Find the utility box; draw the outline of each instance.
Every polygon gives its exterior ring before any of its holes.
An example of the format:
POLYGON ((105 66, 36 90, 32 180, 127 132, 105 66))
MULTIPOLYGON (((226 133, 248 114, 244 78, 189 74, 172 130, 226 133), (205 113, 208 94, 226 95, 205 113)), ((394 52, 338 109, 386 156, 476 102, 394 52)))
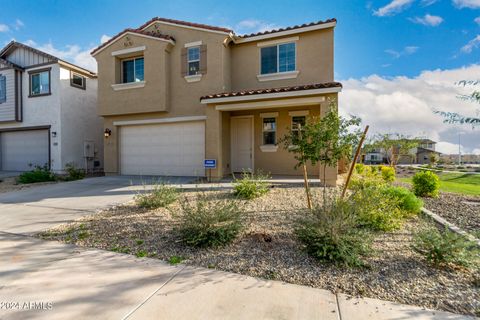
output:
POLYGON ((84 141, 84 157, 87 158, 93 159, 95 155, 95 145, 93 141, 84 141))

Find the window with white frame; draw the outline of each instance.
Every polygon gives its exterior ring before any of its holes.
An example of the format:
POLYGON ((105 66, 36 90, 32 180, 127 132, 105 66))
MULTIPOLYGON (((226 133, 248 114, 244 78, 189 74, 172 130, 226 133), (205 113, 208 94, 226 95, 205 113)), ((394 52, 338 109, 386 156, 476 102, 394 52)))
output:
POLYGON ((190 75, 196 75, 199 73, 200 65, 200 47, 196 46, 197 47, 191 47, 187 49, 187 63, 188 67, 187 74, 190 75))
POLYGON ((70 83, 72 87, 76 87, 82 89, 86 89, 86 79, 85 77, 78 74, 72 72, 71 75, 71 83, 70 83))
POLYGON ((122 60, 122 83, 127 83, 144 81, 144 58, 142 57, 127 59, 122 60))
POLYGON ((267 118, 263 118, 263 124, 262 128, 263 136, 263 145, 275 145, 276 143, 276 127, 277 129, 276 122, 276 118, 274 117, 265 117, 267 118))
POLYGON ((295 140, 299 139, 300 135, 300 132, 303 131, 303 127, 305 126, 306 122, 306 116, 292 116, 292 126, 291 128, 293 138, 294 136, 294 140, 295 140))
POLYGON ((261 74, 268 74, 285 72, 294 71, 296 70, 296 45, 293 41, 292 43, 287 43, 270 46, 261 48, 261 74))

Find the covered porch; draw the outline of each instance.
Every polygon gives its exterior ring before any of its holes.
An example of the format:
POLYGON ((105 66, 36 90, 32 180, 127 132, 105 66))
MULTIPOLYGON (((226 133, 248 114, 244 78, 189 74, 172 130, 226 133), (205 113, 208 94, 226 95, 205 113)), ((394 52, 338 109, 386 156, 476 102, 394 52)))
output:
MULTIPOLYGON (((261 172, 273 175, 292 176, 298 176, 303 175, 301 169, 295 169, 296 161, 293 154, 288 151, 288 147, 279 142, 287 133, 298 124, 304 124, 309 117, 321 117, 328 109, 332 99, 336 100, 341 87, 340 83, 330 83, 326 84, 290 87, 229 93, 225 93, 202 97, 201 102, 206 104, 206 159, 216 159, 218 168, 212 169, 211 177, 216 180, 228 175, 245 171, 261 172)), ((328 185, 335 186, 337 178, 337 167, 327 167, 326 180, 328 185)), ((309 165, 307 169, 309 174, 313 178, 324 177, 320 165, 313 166, 309 165)))

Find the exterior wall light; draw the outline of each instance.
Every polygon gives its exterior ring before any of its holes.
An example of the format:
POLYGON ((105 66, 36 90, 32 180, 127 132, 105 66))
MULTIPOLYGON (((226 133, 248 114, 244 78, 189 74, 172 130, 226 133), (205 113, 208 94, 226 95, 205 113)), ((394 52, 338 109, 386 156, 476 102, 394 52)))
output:
POLYGON ((107 138, 111 136, 112 132, 109 128, 107 128, 104 130, 104 134, 105 138, 107 138))

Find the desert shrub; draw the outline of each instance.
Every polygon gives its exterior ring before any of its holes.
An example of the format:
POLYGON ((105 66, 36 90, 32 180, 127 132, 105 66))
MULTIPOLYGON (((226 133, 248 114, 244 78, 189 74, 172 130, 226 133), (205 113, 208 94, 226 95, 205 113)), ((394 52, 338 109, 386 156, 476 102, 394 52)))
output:
POLYGON ((155 184, 152 190, 145 190, 135 196, 135 201, 138 206, 142 208, 153 209, 167 206, 172 203, 176 201, 178 197, 178 192, 176 188, 169 186, 165 184, 155 184))
POLYGON ((423 255, 427 261, 437 266, 457 265, 467 267, 478 266, 480 254, 480 251, 474 243, 464 238, 464 237, 446 229, 441 232, 436 228, 430 228, 432 229, 423 230, 416 234, 414 240, 413 249, 423 255))
POLYGON ((239 197, 246 199, 253 199, 261 196, 269 192, 269 184, 266 180, 270 177, 261 173, 254 174, 248 172, 244 172, 241 178, 235 180, 233 184, 234 194, 239 197))
POLYGON ((196 200, 192 202, 185 198, 180 201, 180 208, 179 212, 172 212, 173 216, 178 220, 178 230, 184 243, 190 246, 197 247, 218 247, 232 242, 244 227, 244 212, 235 201, 215 199, 209 201, 205 195, 201 194, 196 196, 196 200))
POLYGON ((26 172, 22 173, 17 179, 18 183, 24 184, 31 183, 43 182, 54 181, 56 180, 56 177, 54 173, 50 171, 50 170, 47 165, 43 166, 44 167, 36 166, 33 170, 26 172))
POLYGON ((66 178, 66 180, 70 181, 83 179, 85 177, 85 173, 84 169, 77 168, 74 163, 67 163, 65 166, 65 171, 66 171, 68 175, 66 178))
POLYGON ((382 193, 388 197, 396 199, 399 207, 401 209, 406 213, 406 216, 419 213, 423 205, 423 201, 415 196, 412 192, 407 189, 402 187, 397 187, 390 186, 383 188, 382 193))
POLYGON ((358 174, 363 174, 365 170, 365 165, 361 163, 356 163, 354 169, 355 167, 355 172, 358 174))
POLYGON ((370 237, 368 237, 366 232, 357 228, 358 220, 355 207, 349 200, 329 200, 325 207, 316 206, 312 210, 310 214, 299 221, 295 231, 298 238, 304 245, 307 252, 312 256, 318 260, 338 263, 350 266, 359 266, 363 265, 361 257, 369 252, 370 237))
POLYGON ((413 190, 415 195, 417 196, 438 197, 439 188, 440 184, 438 176, 434 173, 430 171, 422 171, 415 174, 412 179, 413 185, 413 190))
POLYGON ((384 187, 372 185, 356 191, 350 196, 350 199, 356 207, 356 212, 358 216, 359 225, 366 228, 377 231, 389 231, 399 229, 402 224, 403 215, 399 205, 399 200, 392 196, 383 193, 384 187))
POLYGON ((381 175, 384 181, 388 183, 395 181, 395 168, 387 166, 380 166, 380 169, 381 175))

